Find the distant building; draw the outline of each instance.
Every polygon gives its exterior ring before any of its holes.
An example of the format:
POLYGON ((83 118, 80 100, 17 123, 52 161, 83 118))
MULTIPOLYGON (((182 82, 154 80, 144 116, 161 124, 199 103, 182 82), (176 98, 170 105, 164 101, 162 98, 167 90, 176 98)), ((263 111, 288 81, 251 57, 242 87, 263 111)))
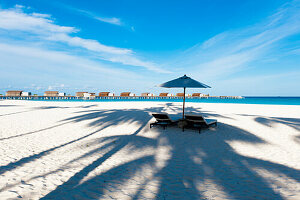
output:
POLYGON ((83 93, 83 97, 86 97, 84 98, 89 97, 92 95, 89 93, 83 93))
POLYGON ((160 93, 159 96, 161 97, 165 97, 174 96, 172 94, 168 93, 160 93))
POLYGON ((201 93, 194 93, 193 92, 192 97, 200 97, 201 93))
POLYGON ((149 93, 142 93, 141 96, 153 96, 153 94, 149 93))
POLYGON ((134 96, 136 95, 130 92, 123 92, 120 94, 121 97, 125 97, 134 96))
MULTIPOLYGON (((176 96, 179 97, 183 97, 184 95, 184 93, 177 93, 176 96)), ((185 94, 185 96, 190 96, 187 94, 185 94)))
POLYGON ((66 93, 61 92, 57 95, 61 97, 66 96, 66 93))
POLYGON ((96 97, 95 93, 89 93, 85 92, 84 94, 83 92, 83 98, 88 99, 95 99, 95 95, 96 97))
POLYGON ((168 93, 160 93, 159 96, 162 97, 167 97, 168 95, 168 93))
POLYGON ((7 91, 6 94, 6 96, 21 96, 22 92, 23 91, 15 90, 10 90, 12 91, 7 91))
POLYGON ((31 96, 31 92, 23 92, 22 91, 21 96, 31 96))
POLYGON ((99 97, 103 97, 114 96, 114 93, 108 92, 100 92, 99 95, 99 97))
POLYGON ((44 94, 44 96, 53 97, 54 96, 58 96, 59 92, 57 91, 45 91, 44 94))
POLYGON ((76 92, 76 97, 84 97, 84 94, 89 92, 76 92))
POLYGON ((83 97, 95 97, 95 93, 83 93, 83 97))

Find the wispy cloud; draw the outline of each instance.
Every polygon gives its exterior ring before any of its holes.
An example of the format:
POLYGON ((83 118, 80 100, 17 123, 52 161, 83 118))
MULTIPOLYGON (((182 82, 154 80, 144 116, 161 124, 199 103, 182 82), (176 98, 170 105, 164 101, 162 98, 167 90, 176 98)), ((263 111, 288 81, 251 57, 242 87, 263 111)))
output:
POLYGON ((226 31, 215 36, 202 43, 196 45, 178 57, 177 63, 186 65, 185 71, 188 70, 199 76, 204 76, 208 79, 222 78, 242 70, 246 69, 256 63, 266 58, 272 59, 273 53, 280 48, 281 41, 293 35, 300 33, 300 1, 293 1, 283 5, 271 16, 261 23, 243 29, 226 31), (184 59, 184 63, 180 61, 184 59))
MULTIPOLYGON (((33 38, 29 43, 35 42, 41 44, 51 42, 51 46, 63 44, 64 46, 77 47, 89 54, 97 55, 98 59, 109 61, 115 63, 120 63, 124 65, 129 65, 143 68, 160 73, 168 73, 168 71, 163 69, 151 62, 139 59, 131 49, 121 48, 104 45, 98 41, 74 36, 79 30, 77 28, 73 27, 57 25, 50 15, 37 13, 28 13, 24 12, 24 8, 18 6, 17 8, 7 9, 0 9, 0 29, 8 31, 8 34, 2 35, 4 37, 11 37, 15 35, 19 36, 23 34, 27 41, 33 38)), ((19 40, 24 42, 24 38, 19 40)))
POLYGON ((100 16, 92 12, 76 8, 70 6, 66 6, 65 4, 65 8, 69 9, 86 16, 91 18, 102 22, 111 24, 120 26, 124 24, 122 23, 120 18, 112 17, 106 17, 100 16))

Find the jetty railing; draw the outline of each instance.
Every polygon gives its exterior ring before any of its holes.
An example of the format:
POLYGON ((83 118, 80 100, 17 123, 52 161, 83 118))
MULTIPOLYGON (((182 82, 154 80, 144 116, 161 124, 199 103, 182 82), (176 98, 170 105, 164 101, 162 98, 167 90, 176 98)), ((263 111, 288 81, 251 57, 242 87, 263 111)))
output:
MULTIPOLYGON (((0 96, 0 99, 5 100, 170 100, 183 99, 183 97, 173 96, 162 97, 158 96, 130 96, 126 97, 116 96, 112 96, 102 97, 98 96, 86 97, 66 96, 0 96)), ((205 96, 197 97, 187 96, 186 99, 242 99, 245 97, 239 96, 205 96)))

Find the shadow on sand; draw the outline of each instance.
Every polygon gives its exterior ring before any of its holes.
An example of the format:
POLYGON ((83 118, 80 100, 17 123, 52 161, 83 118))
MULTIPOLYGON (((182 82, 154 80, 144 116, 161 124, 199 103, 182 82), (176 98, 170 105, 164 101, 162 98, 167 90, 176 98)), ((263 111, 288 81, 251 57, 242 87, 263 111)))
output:
POLYGON ((290 127, 296 129, 294 130, 300 131, 300 119, 298 118, 293 118, 275 117, 268 117, 256 115, 247 115, 243 114, 240 116, 249 116, 254 117, 254 121, 256 121, 256 122, 269 127, 272 127, 277 124, 282 124, 290 127))
MULTIPOLYGON (((262 145, 267 143, 251 133, 237 127, 219 122, 217 128, 206 130, 200 135, 195 131, 182 132, 176 127, 171 127, 166 130, 155 128, 149 130, 148 125, 152 118, 151 113, 169 110, 180 113, 182 108, 171 104, 164 104, 164 106, 152 108, 136 109, 92 110, 77 112, 77 116, 66 119, 60 123, 74 122, 73 123, 89 120, 88 127, 99 127, 97 130, 82 137, 32 156, 22 159, 0 169, 0 174, 46 155, 69 144, 80 141, 94 134, 99 134, 99 138, 89 141, 91 150, 61 167, 66 169, 71 164, 92 156, 96 158, 92 163, 88 164, 62 184, 41 199, 95 199, 108 198, 115 190, 124 195, 128 195, 133 199, 147 198, 145 194, 146 190, 154 195, 153 199, 216 199, 212 191, 209 197, 206 191, 222 190, 225 196, 231 199, 284 199, 274 188, 274 183, 271 184, 270 180, 258 173, 256 169, 261 169, 300 182, 300 171, 280 164, 241 155, 228 144, 233 141, 240 141, 254 145, 262 145), (131 152, 141 152, 147 148, 153 148, 153 155, 148 155, 117 165, 102 173, 97 174, 88 179, 86 177, 97 168, 101 167, 103 163, 126 147, 130 147, 131 152), (135 123, 138 127, 132 134, 124 133, 119 129, 115 129, 122 132, 112 136, 101 137, 101 131, 109 127, 121 125, 125 123, 135 123), (166 155, 167 159, 163 166, 157 167, 156 155, 160 153, 156 150, 166 146, 169 150, 166 155), (129 190, 122 188, 130 181, 135 182, 136 187, 129 190), (146 167, 152 169, 151 176, 140 177, 146 167), (158 135, 154 138, 145 137, 144 133, 158 135), (155 190, 150 190, 148 186, 154 186, 155 190), (156 184, 152 183, 155 179, 156 184)), ((220 119, 227 117, 213 113, 201 111, 201 109, 188 108, 189 112, 201 113, 208 117, 216 117, 220 119)))
MULTIPOLYGON (((137 181, 135 176, 140 173, 146 166, 155 169, 151 177, 145 178, 136 185, 140 186, 129 194, 132 199, 147 198, 143 195, 153 180, 158 180, 157 191, 152 191, 156 199, 204 199, 208 196, 204 194, 210 185, 215 184, 219 190, 223 190, 226 196, 233 199, 240 199, 245 197, 251 199, 283 199, 266 178, 259 174, 255 169, 263 169, 276 174, 286 176, 296 181, 300 181, 300 171, 280 164, 240 155, 228 143, 232 141, 240 141, 260 146, 266 142, 247 131, 220 122, 218 128, 205 131, 200 136, 194 131, 181 132, 178 128, 169 128, 165 131, 158 128, 154 130, 158 134, 157 138, 152 139, 139 135, 142 129, 148 129, 146 126, 151 118, 151 112, 163 112, 165 107, 140 110, 136 109, 103 111, 95 110, 84 112, 77 116, 66 120, 75 122, 90 120, 89 126, 105 128, 125 123, 139 123, 139 128, 130 135, 120 134, 116 136, 104 137, 92 143, 94 149, 76 160, 84 159, 89 156, 96 156, 104 148, 110 148, 107 152, 75 174, 67 181, 41 199, 59 199, 64 196, 69 197, 97 199, 106 198, 108 193, 117 189, 125 195, 127 190, 122 190, 122 186, 129 181, 137 181), (105 161, 121 150, 126 146, 130 146, 132 151, 142 151, 146 148, 152 147, 157 150, 161 145, 170 147, 169 158, 163 167, 157 169, 155 154, 136 159, 116 166, 85 181, 82 180, 105 161)), ((167 108, 175 112, 180 112, 181 108, 168 104, 167 108)), ((217 114, 204 113, 207 116, 224 117, 217 114)), ((201 111, 190 108, 190 112, 198 113, 201 111)))

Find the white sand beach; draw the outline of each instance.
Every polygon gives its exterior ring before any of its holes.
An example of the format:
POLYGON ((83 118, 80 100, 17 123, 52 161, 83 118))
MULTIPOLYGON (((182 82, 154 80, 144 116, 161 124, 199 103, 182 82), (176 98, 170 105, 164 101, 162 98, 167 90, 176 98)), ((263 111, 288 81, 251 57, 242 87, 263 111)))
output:
POLYGON ((300 106, 197 103, 186 103, 186 113, 200 114, 218 120, 218 126, 203 130, 199 135, 197 130, 187 130, 183 133, 178 127, 168 127, 165 131, 160 127, 149 128, 149 123, 154 121, 150 113, 165 112, 172 114, 181 113, 182 103, 148 102, 61 102, 2 100, 0 104, 0 199, 123 199, 280 199, 300 200, 300 106))

